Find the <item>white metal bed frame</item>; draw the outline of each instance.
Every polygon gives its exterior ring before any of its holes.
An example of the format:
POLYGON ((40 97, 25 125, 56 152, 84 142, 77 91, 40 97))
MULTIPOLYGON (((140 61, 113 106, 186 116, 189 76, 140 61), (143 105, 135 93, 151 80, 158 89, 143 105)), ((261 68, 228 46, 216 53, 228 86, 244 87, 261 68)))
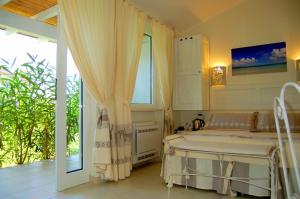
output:
MULTIPOLYGON (((189 176, 198 176, 218 178, 222 179, 233 180, 245 183, 271 191, 271 199, 277 199, 277 193, 278 183, 277 168, 276 155, 278 148, 273 149, 270 155, 263 156, 261 155, 249 155, 234 153, 224 153, 209 151, 202 151, 198 150, 196 151, 177 148, 175 149, 177 150, 185 152, 186 161, 185 166, 181 174, 176 173, 172 173, 169 177, 168 184, 168 199, 170 196, 170 190, 173 186, 173 177, 178 176, 185 176, 186 180, 186 189, 187 187, 187 180, 189 176), (222 159, 226 156, 231 156, 246 157, 268 159, 270 164, 271 186, 269 187, 264 187, 245 181, 247 178, 227 177, 222 175, 222 167, 220 176, 212 175, 207 175, 194 170, 195 173, 189 173, 189 171, 193 169, 187 167, 187 161, 188 153, 192 151, 193 152, 208 154, 212 154, 217 156, 220 162, 220 167, 222 164, 222 159)), ((280 92, 280 96, 275 98, 273 107, 277 134, 278 136, 279 148, 284 177, 284 183, 286 190, 288 199, 300 199, 300 177, 299 168, 292 136, 291 133, 286 110, 285 105, 285 94, 287 87, 292 87, 296 89, 300 94, 300 84, 289 82, 284 84, 280 92), (282 139, 279 121, 284 121, 284 123, 288 139, 289 148, 290 148, 292 162, 296 177, 296 191, 294 192, 291 191, 287 168, 287 161, 285 151, 285 144, 282 139)), ((167 156, 166 161, 168 161, 170 155, 168 152, 167 156)))
POLYGON ((281 90, 280 95, 280 96, 275 98, 274 103, 274 114, 276 127, 278 138, 280 151, 281 159, 283 170, 285 186, 288 199, 299 199, 300 197, 300 180, 299 167, 296 155, 296 153, 292 137, 288 120, 287 112, 285 106, 285 97, 286 89, 289 87, 295 88, 300 94, 300 85, 296 83, 290 82, 284 84, 281 90), (292 162, 296 177, 296 189, 294 193, 291 190, 290 183, 288 175, 287 166, 287 160, 285 150, 285 144, 282 139, 280 127, 279 122, 280 120, 285 122, 284 123, 285 127, 288 138, 289 150, 290 148, 292 162))
MULTIPOLYGON (((185 166, 182 172, 183 173, 174 173, 170 174, 167 186, 168 188, 168 198, 170 198, 170 191, 173 186, 174 180, 172 179, 176 176, 185 176, 186 181, 185 186, 187 190, 187 180, 189 176, 197 176, 217 178, 229 180, 236 181, 249 184, 249 185, 258 187, 267 190, 271 192, 271 199, 277 199, 278 176, 277 175, 278 163, 277 165, 276 155, 278 150, 279 149, 274 147, 268 155, 254 155, 256 154, 251 155, 247 154, 231 153, 224 153, 211 151, 193 150, 189 150, 191 149, 186 150, 181 148, 175 148, 175 150, 184 152, 185 154, 186 161, 185 162, 185 166), (231 156, 240 157, 246 157, 253 158, 264 159, 268 160, 269 164, 271 180, 270 187, 266 187, 254 184, 247 181, 245 180, 253 180, 266 179, 264 178, 246 178, 232 177, 223 175, 223 170, 222 168, 224 156, 233 157, 231 156), (190 168, 188 168, 187 161, 189 151, 190 152, 195 152, 199 153, 204 154, 216 155, 218 160, 220 161, 220 168, 221 174, 220 176, 214 175, 209 175, 201 173, 197 171, 194 171, 190 168), (196 173, 189 173, 189 170, 190 170, 196 173)), ((168 153, 166 159, 166 161, 168 161, 170 157, 170 153, 168 153)))

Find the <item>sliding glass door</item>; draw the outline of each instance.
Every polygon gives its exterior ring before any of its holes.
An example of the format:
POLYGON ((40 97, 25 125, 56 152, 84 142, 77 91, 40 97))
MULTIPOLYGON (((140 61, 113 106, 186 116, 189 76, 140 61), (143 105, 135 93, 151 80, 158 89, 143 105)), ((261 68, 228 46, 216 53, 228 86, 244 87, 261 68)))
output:
POLYGON ((67 69, 66 82, 67 80, 66 87, 66 151, 66 171, 69 173, 78 171, 83 169, 83 87, 79 72, 75 64, 71 54, 68 49, 67 56, 67 69))
POLYGON ((56 157, 57 189, 61 190, 87 182, 89 180, 87 168, 86 145, 86 135, 84 131, 84 119, 83 117, 84 109, 83 85, 78 70, 68 49, 64 38, 60 31, 58 37, 57 60, 57 93, 56 116, 56 157))

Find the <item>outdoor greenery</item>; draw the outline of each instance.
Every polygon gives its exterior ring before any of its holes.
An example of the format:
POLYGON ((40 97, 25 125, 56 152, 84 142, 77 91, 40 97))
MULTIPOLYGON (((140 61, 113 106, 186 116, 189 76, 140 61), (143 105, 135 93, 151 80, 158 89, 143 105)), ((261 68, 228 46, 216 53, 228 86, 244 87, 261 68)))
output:
MULTIPOLYGON (((28 54, 29 61, 21 65, 15 65, 15 59, 12 64, 2 58, 0 69, 1 73, 0 80, 0 167, 4 167, 19 164, 29 163, 34 161, 48 159, 53 159, 55 154, 55 102, 56 100, 55 69, 47 64, 47 60, 38 60, 38 57, 28 54)), ((77 76, 68 78, 67 83, 67 137, 68 155, 78 152, 76 150, 78 143, 77 135, 79 128, 78 124, 79 112, 79 96, 80 80, 77 76)))
POLYGON ((69 156, 73 154, 75 154, 79 152, 79 141, 79 137, 75 135, 78 135, 79 128, 79 124, 78 120, 80 119, 79 116, 80 111, 79 107, 80 101, 80 91, 81 85, 80 87, 81 82, 78 76, 73 76, 75 77, 69 77, 67 80, 67 110, 67 151, 69 156))

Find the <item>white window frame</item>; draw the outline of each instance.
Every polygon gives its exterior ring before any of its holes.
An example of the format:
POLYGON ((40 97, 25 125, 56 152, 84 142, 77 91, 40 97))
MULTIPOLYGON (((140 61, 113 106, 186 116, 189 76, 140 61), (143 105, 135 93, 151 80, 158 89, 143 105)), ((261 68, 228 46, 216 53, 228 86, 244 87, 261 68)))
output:
POLYGON ((152 71, 152 102, 151 104, 145 103, 131 103, 131 110, 134 111, 153 111, 162 110, 162 101, 159 86, 160 88, 159 83, 158 72, 156 68, 154 63, 153 48, 153 43, 151 31, 147 31, 143 34, 149 35, 151 38, 151 48, 152 46, 151 53, 152 53, 151 60, 152 58, 151 62, 152 66, 151 65, 152 71))

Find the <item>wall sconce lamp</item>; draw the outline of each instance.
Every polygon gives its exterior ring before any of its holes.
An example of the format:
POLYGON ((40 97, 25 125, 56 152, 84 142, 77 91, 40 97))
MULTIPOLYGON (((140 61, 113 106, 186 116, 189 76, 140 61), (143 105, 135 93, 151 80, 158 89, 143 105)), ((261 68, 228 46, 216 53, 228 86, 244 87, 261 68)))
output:
POLYGON ((220 86, 218 85, 224 86, 226 83, 226 67, 224 66, 215 66, 217 67, 213 67, 211 71, 211 86, 220 86))
POLYGON ((300 59, 299 59, 297 60, 296 61, 296 65, 297 77, 297 81, 300 82, 300 59))

